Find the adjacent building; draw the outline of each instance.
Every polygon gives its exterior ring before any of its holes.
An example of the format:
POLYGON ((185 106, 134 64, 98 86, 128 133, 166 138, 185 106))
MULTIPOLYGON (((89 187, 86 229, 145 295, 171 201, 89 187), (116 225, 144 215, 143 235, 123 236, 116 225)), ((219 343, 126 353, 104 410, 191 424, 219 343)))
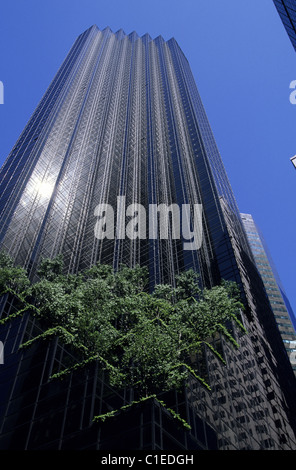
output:
POLYGON ((279 276, 276 268, 269 251, 262 233, 255 222, 251 214, 246 214, 242 213, 241 216, 252 251, 255 259, 256 265, 261 276, 280 332, 295 374, 296 372, 296 362, 295 358, 296 344, 295 321, 295 317, 279 276))
POLYGON ((280 16, 286 30, 290 38, 292 44, 295 50, 296 50, 296 0, 273 0, 277 10, 280 16))
MULTIPOLYGON (((237 351, 221 336, 212 339, 226 362, 223 366, 209 348, 205 348, 199 364, 211 388, 211 392, 193 378, 180 396, 174 391, 165 398, 166 402, 190 421, 191 431, 180 429, 156 401, 152 400, 103 425, 93 422, 94 415, 131 403, 132 391, 118 391, 109 386, 98 363, 72 373, 61 382, 49 380, 52 374, 68 364, 74 352, 59 339, 37 343, 27 350, 19 349, 20 343, 41 333, 28 311, 21 317, 0 327, 0 338, 5 348, 5 361, 1 368, 0 449, 112 449, 200 449, 211 450, 296 449, 295 378, 247 238, 237 205, 187 60, 175 39, 152 38, 122 31, 100 30, 95 24, 78 37, 5 162, 0 173, 0 245, 21 265, 27 269, 33 282, 36 278, 36 269, 41 258, 52 258, 62 253, 66 272, 78 273, 98 262, 111 264, 115 270, 123 263, 131 267, 137 264, 148 267, 151 289, 158 283, 175 283, 175 275, 189 268, 198 271, 203 287, 216 286, 223 279, 238 283, 245 308, 241 320, 249 334, 243 334, 233 325, 228 325, 240 346, 237 351)), ((20 310, 19 300, 12 295, 2 296, 0 308, 2 318, 20 310)))

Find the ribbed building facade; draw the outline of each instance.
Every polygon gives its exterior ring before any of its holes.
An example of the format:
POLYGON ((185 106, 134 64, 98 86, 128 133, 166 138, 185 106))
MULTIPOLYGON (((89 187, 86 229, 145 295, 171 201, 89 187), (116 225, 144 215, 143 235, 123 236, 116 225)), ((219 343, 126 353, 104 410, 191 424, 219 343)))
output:
POLYGON ((296 0, 273 0, 276 8, 280 16, 288 35, 295 50, 296 50, 296 0))
MULTIPOLYGON (((237 352, 221 337, 215 338, 215 346, 225 358, 226 366, 222 366, 210 350, 205 350, 201 367, 211 387, 211 393, 193 379, 181 400, 171 396, 171 407, 184 412, 193 430, 181 435, 163 418, 155 419, 155 403, 144 427, 142 411, 127 434, 123 423, 121 436, 141 436, 139 441, 125 442, 127 447, 162 449, 174 448, 187 449, 296 449, 295 402, 295 379, 274 320, 242 223, 236 203, 187 60, 176 41, 111 31, 93 26, 78 37, 3 166, 0 175, 0 245, 21 265, 25 267, 34 281, 39 260, 62 254, 67 273, 78 273, 98 262, 111 264, 116 270, 122 263, 132 266, 139 264, 149 267, 151 287, 158 283, 174 283, 176 274, 191 267, 199 273, 203 286, 214 286, 224 279, 238 282, 245 305, 242 321, 249 334, 243 335, 232 327, 240 347, 237 352), (168 237, 160 238, 161 222, 156 231, 145 225, 147 230, 141 237, 126 236, 125 207, 144 207, 147 215, 151 208, 162 204, 166 207, 201 206, 202 241, 195 249, 183 249, 188 237, 175 237, 171 222, 163 223, 168 230, 168 237), (96 235, 98 208, 105 204, 113 208, 115 225, 113 236, 101 238, 96 235)), ((65 448, 103 449, 116 447, 114 429, 93 427, 91 419, 94 410, 111 409, 115 399, 125 405, 131 397, 109 389, 98 366, 57 386, 47 379, 55 368, 67 361, 67 351, 59 344, 44 344, 25 352, 18 350, 19 344, 39 329, 27 316, 2 329, 0 339, 5 345, 5 362, 0 371, 5 388, 0 420, 0 448, 24 448, 28 449, 65 448), (28 368, 28 363, 34 363, 36 367, 28 368)), ((4 297, 1 306, 2 318, 18 309, 14 299, 4 297)), ((194 222, 192 211, 189 218, 194 222)))
POLYGON ((211 285, 221 278, 233 278, 234 273, 218 197, 222 194, 232 210, 238 211, 186 59, 174 39, 166 42, 160 37, 152 41, 148 34, 140 39, 135 33, 127 36, 121 31, 115 34, 108 29, 101 31, 94 27, 79 37, 2 168, 0 177, 1 213, 0 243, 19 263, 33 271, 40 257, 52 257, 62 252, 69 272, 76 272, 98 261, 111 263, 116 267, 119 263, 136 264, 150 263, 151 273, 156 282, 173 281, 176 271, 192 266, 201 273, 205 284, 211 285), (117 203, 120 196, 125 197, 125 205, 140 204, 147 208, 153 204, 190 204, 202 204, 208 216, 203 220, 204 242, 200 250, 184 252, 178 240, 151 240, 148 233, 148 222, 145 239, 135 240, 119 235, 112 239, 99 240, 93 235, 96 223, 95 210, 99 204, 110 203, 117 221, 117 203))

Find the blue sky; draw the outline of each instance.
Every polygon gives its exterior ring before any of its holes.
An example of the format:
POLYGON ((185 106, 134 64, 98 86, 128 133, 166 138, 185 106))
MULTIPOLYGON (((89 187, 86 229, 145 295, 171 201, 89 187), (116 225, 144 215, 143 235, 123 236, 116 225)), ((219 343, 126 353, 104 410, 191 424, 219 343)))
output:
POLYGON ((209 119, 240 210, 252 214, 262 231, 293 309, 296 313, 295 267, 296 263, 295 238, 296 220, 295 216, 296 174, 289 159, 296 154, 295 122, 296 118, 296 105, 292 105, 289 100, 291 80, 296 80, 296 55, 274 6, 272 0, 145 0, 1 0, 0 23, 0 79, 4 84, 5 105, 0 105, 0 165, 4 161, 77 36, 94 23, 100 28, 108 26, 115 31, 121 28, 127 33, 135 31, 140 35, 148 32, 153 38, 161 34, 165 40, 175 37, 189 61, 209 119))

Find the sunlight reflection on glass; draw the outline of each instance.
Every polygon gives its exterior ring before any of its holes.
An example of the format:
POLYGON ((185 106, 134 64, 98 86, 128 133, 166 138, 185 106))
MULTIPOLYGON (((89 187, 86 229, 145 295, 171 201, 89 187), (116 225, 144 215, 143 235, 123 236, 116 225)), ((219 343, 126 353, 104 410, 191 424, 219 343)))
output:
POLYGON ((54 189, 54 184, 47 181, 41 181, 36 185, 37 193, 42 197, 47 198, 51 197, 52 194, 54 189))

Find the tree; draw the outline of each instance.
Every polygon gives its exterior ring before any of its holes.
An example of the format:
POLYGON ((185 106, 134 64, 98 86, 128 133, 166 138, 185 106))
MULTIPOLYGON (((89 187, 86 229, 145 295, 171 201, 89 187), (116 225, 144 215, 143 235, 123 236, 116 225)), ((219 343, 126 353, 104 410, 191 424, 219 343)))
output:
POLYGON ((20 294, 25 291, 30 285, 26 271, 22 267, 16 266, 15 267, 12 258, 4 251, 0 251, 0 294, 5 291, 9 290, 20 294))
POLYGON ((30 285, 23 269, 14 267, 12 261, 3 255, 0 259, 0 279, 3 287, 12 285, 18 290, 24 286, 27 297, 34 300, 34 312, 45 332, 66 332, 72 339, 72 343, 83 347, 84 353, 83 365, 92 359, 98 359, 110 373, 110 384, 116 387, 132 387, 143 397, 182 387, 186 379, 192 374, 199 378, 191 360, 192 354, 196 354, 205 343, 210 343, 212 336, 223 333, 235 343, 226 327, 229 322, 234 321, 240 324, 238 318, 243 307, 239 297, 239 292, 235 283, 225 282, 210 289, 201 289, 199 276, 191 269, 176 277, 176 286, 158 285, 151 294, 147 289, 148 283, 148 271, 138 266, 132 269, 124 266, 115 273, 111 266, 98 264, 79 274, 63 274, 63 261, 60 256, 53 260, 43 259, 38 269, 39 281, 30 285))

